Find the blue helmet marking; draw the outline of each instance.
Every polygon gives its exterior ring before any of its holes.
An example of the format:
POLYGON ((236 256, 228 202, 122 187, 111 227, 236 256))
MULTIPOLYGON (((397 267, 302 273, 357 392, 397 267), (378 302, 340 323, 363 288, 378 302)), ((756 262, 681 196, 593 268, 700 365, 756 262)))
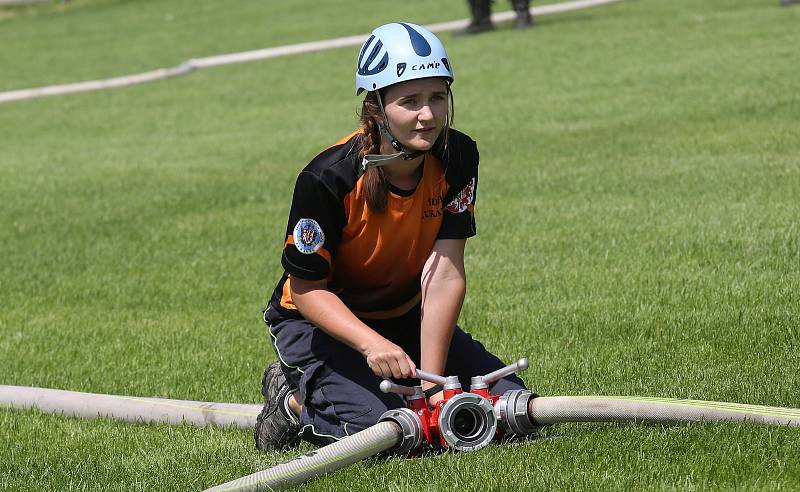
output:
POLYGON ((364 44, 360 52, 358 59, 358 64, 360 67, 364 55, 371 42, 375 39, 375 35, 371 35, 367 41, 364 44))
POLYGON ((406 23, 398 23, 401 25, 407 30, 414 50, 417 55, 423 57, 431 55, 432 50, 431 46, 424 36, 406 23))
POLYGON ((383 42, 379 40, 375 45, 366 60, 364 60, 364 56, 368 47, 375 38, 373 34, 364 45, 359 56, 358 69, 358 74, 364 76, 374 75, 384 70, 388 64, 389 55, 386 51, 378 65, 371 69, 369 67, 374 61, 380 52, 383 46, 383 42))

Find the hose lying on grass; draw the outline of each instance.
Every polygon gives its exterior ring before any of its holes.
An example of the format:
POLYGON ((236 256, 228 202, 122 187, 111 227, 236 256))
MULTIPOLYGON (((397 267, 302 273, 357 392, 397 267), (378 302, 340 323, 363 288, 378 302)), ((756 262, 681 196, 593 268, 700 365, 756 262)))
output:
MULTIPOLYGON (((588 396, 533 397, 528 403, 528 417, 534 425, 544 425, 569 422, 633 422, 663 424, 701 422, 738 422, 783 426, 800 426, 800 409, 731 403, 663 398, 588 396)), ((206 402, 93 394, 59 390, 0 385, 0 405, 18 409, 36 409, 46 412, 86 418, 108 417, 132 422, 231 426, 251 430, 262 405, 206 402)), ((325 473, 329 473, 361 460, 396 447, 406 437, 400 425, 391 421, 383 421, 370 428, 273 467, 214 487, 209 491, 247 491, 278 490, 303 483, 325 473)))
POLYGON ((541 425, 568 422, 637 422, 659 424, 699 422, 743 422, 768 425, 789 426, 800 426, 800 409, 785 408, 722 402, 662 398, 590 396, 535 397, 529 404, 529 417, 536 423, 541 425))
MULTIPOLYGON (((189 74, 198 70, 233 64, 269 59, 279 57, 360 45, 370 36, 366 34, 354 36, 295 44, 186 60, 177 66, 162 68, 136 74, 103 79, 34 88, 0 91, 0 103, 44 97, 110 89, 169 79, 189 74)), ((531 8, 532 15, 539 16, 568 12, 615 3, 622 0, 574 0, 531 8)), ((433 32, 442 32, 462 30, 467 26, 469 19, 430 24, 428 28, 433 32)), ((504 22, 513 19, 517 14, 512 11, 492 14, 492 22, 504 22)), ((44 2, 48 0, 0 0, 0 7, 5 2, 29 2, 37 1, 44 2)))
POLYGON ((200 427, 210 425, 229 426, 252 430, 262 406, 254 404, 221 403, 109 395, 29 387, 0 385, 0 407, 6 406, 17 409, 37 409, 44 412, 89 419, 106 417, 136 423, 162 423, 174 425, 187 424, 200 427))
POLYGON ((336 470, 395 447, 403 436, 399 426, 393 422, 384 421, 353 435, 278 465, 214 487, 205 492, 233 491, 242 492, 273 490, 279 490, 303 483, 319 476, 336 470))
MULTIPOLYGON (((796 409, 732 403, 658 398, 589 396, 568 396, 564 397, 538 397, 530 400, 528 407, 528 417, 537 425, 571 422, 635 422, 661 424, 699 422, 740 422, 784 426, 800 426, 800 409, 796 409)), ((340 469, 360 459, 368 457, 396 446, 403 437, 401 427, 390 422, 381 422, 375 426, 308 454, 268 469, 211 488, 206 492, 250 492, 281 489, 300 484, 317 476, 340 469)))

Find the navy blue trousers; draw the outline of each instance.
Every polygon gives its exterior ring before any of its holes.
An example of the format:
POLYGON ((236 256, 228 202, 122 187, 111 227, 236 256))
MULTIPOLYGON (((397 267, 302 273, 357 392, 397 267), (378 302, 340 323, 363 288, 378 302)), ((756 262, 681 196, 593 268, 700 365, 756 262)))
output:
MULTIPOLYGON (((327 334, 307 320, 282 317, 274 308, 268 307, 264 315, 275 349, 289 383, 298 390, 303 409, 300 419, 302 425, 301 438, 317 445, 324 445, 374 425, 385 411, 405 406, 399 395, 382 393, 379 388, 382 379, 370 369, 363 355, 327 334)), ((460 328, 456 327, 450 347, 445 375, 458 375, 465 392, 469 387, 471 376, 487 374, 506 365, 460 328)), ((420 356, 420 309, 419 305, 401 317, 385 320, 363 320, 367 325, 402 348, 419 366, 420 356)), ((524 389, 524 382, 514 374, 494 383, 490 388, 491 394, 501 394, 512 389, 524 389)), ((419 384, 417 380, 401 380, 397 383, 409 385, 419 384)))

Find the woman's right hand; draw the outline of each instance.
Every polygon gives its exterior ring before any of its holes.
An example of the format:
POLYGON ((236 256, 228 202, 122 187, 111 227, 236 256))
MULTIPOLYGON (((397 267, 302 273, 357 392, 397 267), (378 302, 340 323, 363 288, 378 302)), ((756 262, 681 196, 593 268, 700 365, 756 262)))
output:
POLYGON ((377 375, 384 378, 388 378, 392 377, 398 379, 415 377, 416 367, 414 363, 402 348, 385 338, 382 338, 368 347, 363 353, 371 370, 377 375))

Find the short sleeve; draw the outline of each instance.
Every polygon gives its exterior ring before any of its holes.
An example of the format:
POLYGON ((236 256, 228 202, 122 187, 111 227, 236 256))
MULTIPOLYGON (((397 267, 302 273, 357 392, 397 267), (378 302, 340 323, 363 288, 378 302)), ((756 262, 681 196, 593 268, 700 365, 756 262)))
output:
POLYGON ((445 175, 448 186, 443 202, 443 218, 437 239, 464 239, 476 235, 475 213, 474 209, 477 195, 479 154, 476 143, 470 138, 462 133, 451 129, 450 140, 447 150, 440 157, 445 167, 445 175))
POLYGON ((342 205, 318 177, 312 173, 304 171, 298 177, 295 187, 287 226, 286 237, 282 258, 282 266, 290 275, 307 280, 322 280, 329 276, 334 255, 341 237, 341 225, 342 205))

